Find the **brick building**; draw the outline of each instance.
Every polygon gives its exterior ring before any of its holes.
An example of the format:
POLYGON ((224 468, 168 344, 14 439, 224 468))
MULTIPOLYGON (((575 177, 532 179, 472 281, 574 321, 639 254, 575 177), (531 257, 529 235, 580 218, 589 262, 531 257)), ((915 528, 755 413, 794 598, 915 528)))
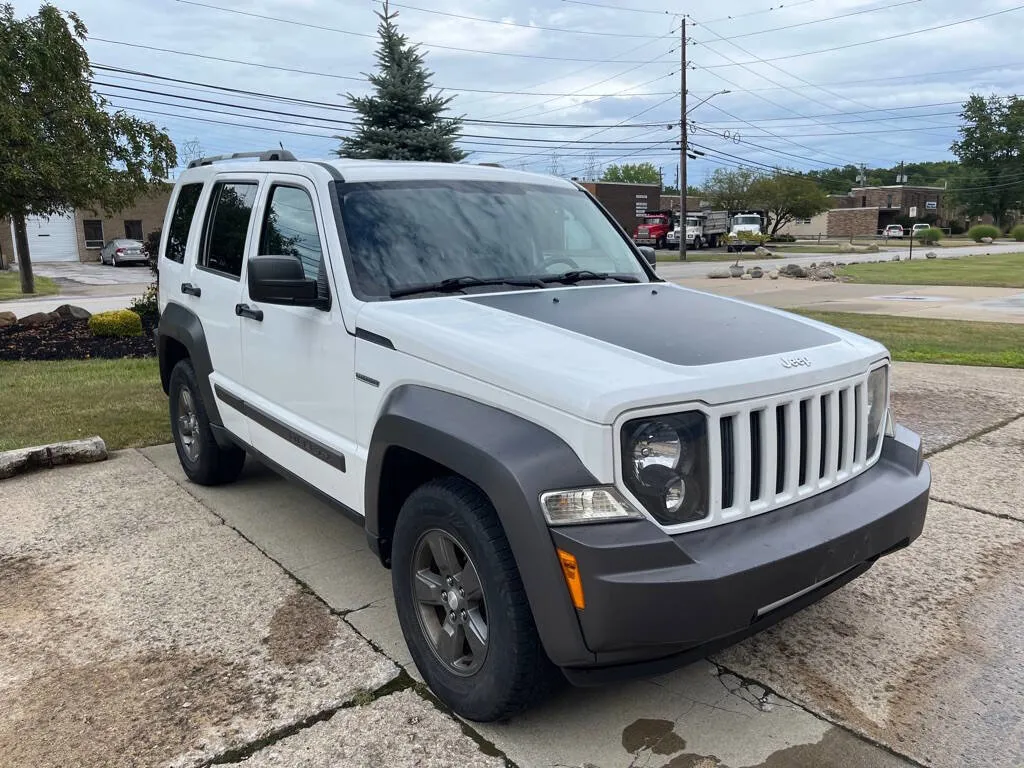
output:
MULTIPOLYGON (((47 217, 30 216, 26 221, 29 239, 29 247, 33 262, 99 261, 99 251, 107 241, 119 238, 143 240, 152 232, 161 228, 172 188, 172 184, 163 184, 153 192, 139 198, 134 206, 112 215, 84 208, 62 215, 47 217)), ((0 251, 5 266, 15 261, 16 250, 14 246, 12 221, 0 218, 0 251)))
POLYGON ((645 212, 659 210, 662 201, 660 185, 610 182, 578 182, 597 198, 610 214, 626 232, 632 234, 637 226, 641 223, 645 212))
POLYGON ((819 237, 840 238, 871 236, 877 234, 877 223, 879 216, 879 209, 875 207, 857 208, 834 208, 808 219, 797 219, 780 228, 780 233, 808 239, 819 237))
POLYGON ((878 208, 878 222, 877 229, 883 229, 890 224, 909 222, 912 208, 916 208, 916 221, 944 225, 944 195, 946 191, 944 187, 899 185, 873 187, 854 187, 839 208, 878 208))

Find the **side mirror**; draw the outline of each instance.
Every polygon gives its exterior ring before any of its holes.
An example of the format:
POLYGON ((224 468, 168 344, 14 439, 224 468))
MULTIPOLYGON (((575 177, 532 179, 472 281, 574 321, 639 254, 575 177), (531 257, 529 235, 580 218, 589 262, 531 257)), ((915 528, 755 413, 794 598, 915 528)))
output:
POLYGON ((302 263, 297 256, 285 255, 262 255, 248 259, 248 284, 249 296, 253 301, 265 303, 326 308, 327 300, 319 298, 317 281, 306 277, 302 263))
POLYGON ((639 250, 651 267, 656 267, 656 253, 655 249, 649 246, 640 246, 639 250))

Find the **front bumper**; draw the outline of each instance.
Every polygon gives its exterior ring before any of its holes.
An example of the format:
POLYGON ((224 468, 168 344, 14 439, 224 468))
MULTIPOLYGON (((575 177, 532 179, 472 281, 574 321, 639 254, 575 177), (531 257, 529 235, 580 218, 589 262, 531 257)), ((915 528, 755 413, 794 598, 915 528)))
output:
POLYGON ((567 667, 563 671, 572 683, 583 685, 666 671, 751 635, 828 594, 867 570, 876 559, 910 544, 922 532, 930 489, 930 469, 922 459, 919 437, 899 427, 895 438, 886 437, 880 461, 865 473, 833 489, 769 513, 699 531, 670 536, 648 521, 553 528, 554 545, 576 556, 587 605, 577 615, 585 643, 595 662, 567 667))

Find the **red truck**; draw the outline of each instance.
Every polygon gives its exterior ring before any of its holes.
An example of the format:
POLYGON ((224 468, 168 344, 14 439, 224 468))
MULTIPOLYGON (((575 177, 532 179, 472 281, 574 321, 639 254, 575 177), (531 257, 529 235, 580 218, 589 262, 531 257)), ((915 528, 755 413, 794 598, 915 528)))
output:
POLYGON ((672 209, 662 211, 649 211, 644 215, 642 223, 638 225, 633 234, 633 241, 639 245, 647 245, 662 249, 666 247, 668 233, 672 231, 675 223, 675 217, 672 209))

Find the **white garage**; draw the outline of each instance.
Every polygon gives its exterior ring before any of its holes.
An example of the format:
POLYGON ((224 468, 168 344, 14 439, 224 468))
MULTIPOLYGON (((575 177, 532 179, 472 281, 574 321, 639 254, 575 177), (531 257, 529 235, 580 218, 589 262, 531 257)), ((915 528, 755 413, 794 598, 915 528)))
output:
MULTIPOLYGON (((73 213, 61 214, 48 217, 30 216, 25 219, 31 259, 33 263, 48 262, 79 262, 75 220, 73 213)), ((12 241, 14 235, 12 222, 12 241)))

